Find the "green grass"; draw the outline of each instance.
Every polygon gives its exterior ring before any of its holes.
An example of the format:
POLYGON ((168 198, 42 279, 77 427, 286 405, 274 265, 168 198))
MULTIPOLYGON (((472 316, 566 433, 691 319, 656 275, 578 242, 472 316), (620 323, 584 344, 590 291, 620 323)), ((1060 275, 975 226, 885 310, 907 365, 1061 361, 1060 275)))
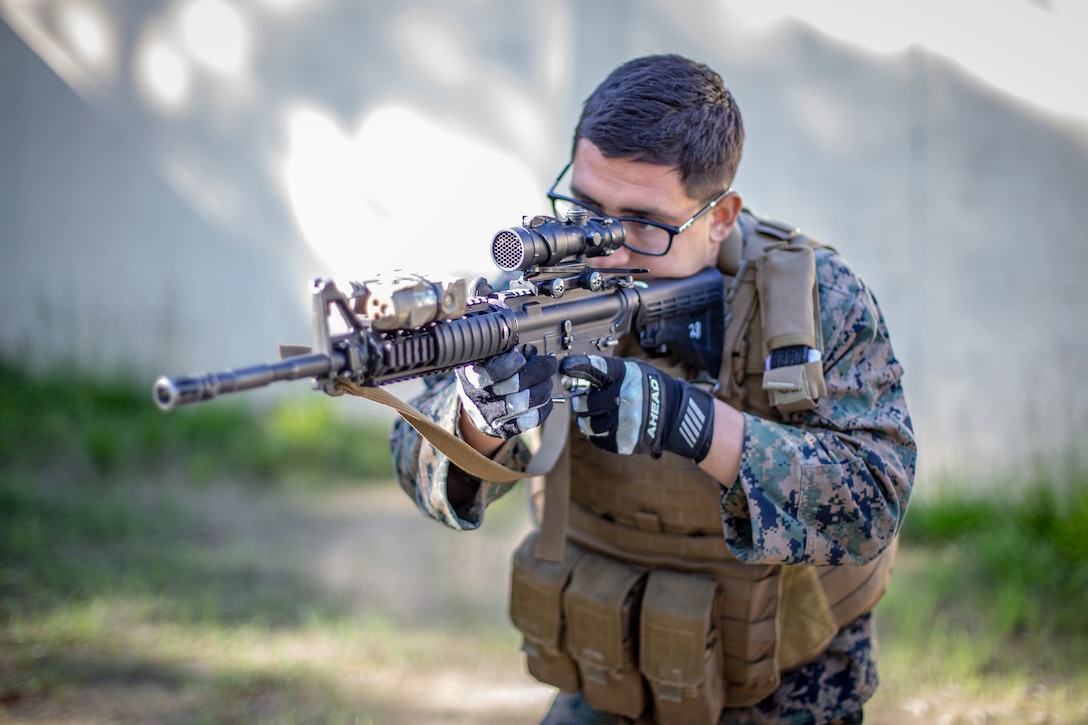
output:
POLYGON ((306 580, 280 572, 270 574, 234 551, 216 551, 216 534, 178 498, 187 493, 162 481, 101 480, 91 485, 70 479, 0 473, 0 722, 7 706, 27 721, 64 721, 82 712, 79 702, 87 701, 92 721, 127 721, 154 712, 152 719, 165 722, 243 722, 271 697, 280 713, 299 712, 309 721, 318 713, 337 713, 334 694, 318 677, 302 677, 289 662, 239 662, 237 647, 254 648, 270 630, 303 628, 306 621, 337 621, 343 610, 316 595, 306 580), (200 652, 235 651, 230 657, 203 659, 200 652), (165 698, 171 704, 163 710, 157 702, 165 698))
POLYGON ((338 402, 318 393, 305 399, 258 411, 236 400, 217 400, 164 414, 151 403, 150 385, 141 390, 126 380, 97 380, 55 372, 31 375, 12 363, 0 360, 0 468, 63 465, 75 476, 103 477, 130 471, 179 469, 194 480, 206 480, 228 474, 245 476, 252 480, 306 480, 310 482, 387 477, 391 470, 386 425, 351 422, 338 413, 338 402))
POLYGON ((901 538, 900 556, 890 588, 877 610, 881 636, 882 687, 877 701, 926 693, 930 704, 941 702, 942 694, 952 688, 962 697, 1003 704, 987 722, 1083 722, 1088 716, 1088 527, 1088 471, 1075 471, 1062 482, 1040 478, 1008 484, 996 482, 981 493, 965 493, 963 487, 950 489, 911 506, 901 538))
POLYGON ((1088 519, 1088 472, 1080 472, 1061 484, 1044 480, 1022 482, 1019 489, 997 485, 985 496, 947 493, 911 509, 902 536, 903 545, 932 551, 934 593, 940 600, 970 601, 972 613, 987 615, 991 630, 1006 636, 1035 636, 1088 640, 1088 519))

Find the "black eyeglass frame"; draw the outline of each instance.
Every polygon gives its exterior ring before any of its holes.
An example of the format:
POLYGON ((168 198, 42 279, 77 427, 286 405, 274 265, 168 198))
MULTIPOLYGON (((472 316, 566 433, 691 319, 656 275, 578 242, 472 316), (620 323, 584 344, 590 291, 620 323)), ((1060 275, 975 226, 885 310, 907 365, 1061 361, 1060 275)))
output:
MULTIPOLYGON (((733 193, 731 186, 723 191, 710 201, 685 222, 678 227, 645 217, 611 217, 621 223, 629 222, 652 226, 666 231, 669 235, 668 243, 663 251, 646 251, 633 246, 626 241, 622 244, 633 252, 648 256, 665 256, 671 249, 675 236, 687 230, 701 217, 715 207, 725 198, 733 193)), ((546 194, 552 204, 553 213, 558 218, 559 212, 556 206, 556 202, 563 201, 585 209, 591 213, 604 217, 608 216, 604 212, 584 202, 559 193, 554 190, 573 165, 573 159, 563 167, 546 194)))

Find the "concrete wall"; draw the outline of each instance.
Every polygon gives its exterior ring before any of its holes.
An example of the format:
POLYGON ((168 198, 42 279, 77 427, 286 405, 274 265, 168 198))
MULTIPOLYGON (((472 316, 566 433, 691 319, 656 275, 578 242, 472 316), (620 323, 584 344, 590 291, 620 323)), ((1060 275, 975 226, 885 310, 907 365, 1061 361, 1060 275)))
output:
POLYGON ((989 5, 984 29, 974 24, 983 10, 975 3, 903 4, 870 19, 858 3, 828 3, 842 12, 822 15, 795 2, 796 18, 769 16, 766 4, 685 0, 324 2, 187 0, 128 3, 99 0, 0 0, 0 351, 19 360, 111 372, 123 369, 145 378, 273 360, 277 342, 309 340, 307 281, 316 276, 360 277, 399 265, 437 272, 487 271, 490 233, 546 208, 542 193, 569 153, 569 134, 582 99, 611 68, 636 54, 675 51, 706 61, 722 73, 741 104, 750 138, 737 185, 755 211, 792 222, 839 248, 877 292, 907 373, 908 396, 923 449, 922 471, 999 471, 1076 449, 1088 422, 1088 332, 1082 318, 1088 307, 1088 254, 1079 222, 1088 180, 1088 104, 1077 75, 1084 16, 1066 3, 1035 4, 1011 0, 989 5), (996 70, 986 59, 1014 59, 996 70))

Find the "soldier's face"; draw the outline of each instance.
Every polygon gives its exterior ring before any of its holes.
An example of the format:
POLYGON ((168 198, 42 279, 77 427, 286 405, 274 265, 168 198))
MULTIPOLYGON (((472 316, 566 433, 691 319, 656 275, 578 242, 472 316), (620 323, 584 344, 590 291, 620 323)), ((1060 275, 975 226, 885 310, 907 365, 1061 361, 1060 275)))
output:
MULTIPOLYGON (((610 216, 647 218, 675 226, 682 225, 705 205, 706 200, 691 199, 686 192, 677 169, 623 158, 607 158, 588 140, 580 139, 576 147, 571 172, 571 190, 574 196, 610 216)), ((642 268, 648 270, 646 278, 683 278, 715 265, 720 245, 731 229, 741 208, 740 195, 732 194, 721 200, 716 207, 697 219, 690 227, 675 236, 670 250, 663 257, 641 254, 624 247, 610 256, 592 258, 593 266, 604 268, 642 268)))

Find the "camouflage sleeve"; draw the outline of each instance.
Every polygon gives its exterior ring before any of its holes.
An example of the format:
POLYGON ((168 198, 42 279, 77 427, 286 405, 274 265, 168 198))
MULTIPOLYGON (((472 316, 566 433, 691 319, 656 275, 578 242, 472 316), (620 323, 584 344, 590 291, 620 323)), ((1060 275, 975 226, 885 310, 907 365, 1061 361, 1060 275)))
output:
POLYGON ((817 253, 823 337, 825 342, 824 367, 828 393, 813 410, 786 415, 782 424, 745 414, 744 444, 738 478, 723 488, 722 504, 727 543, 738 558, 747 562, 823 565, 862 564, 874 559, 893 542, 903 519, 913 483, 916 459, 916 445, 901 383, 902 367, 895 357, 880 309, 870 291, 842 260, 825 251, 817 253))
MULTIPOLYGON (((482 524, 486 506, 509 490, 511 485, 480 481, 452 465, 447 457, 403 420, 399 418, 391 430, 390 443, 395 474, 402 489, 409 495, 424 514, 457 530, 474 530, 482 524), (447 496, 447 482, 451 476, 462 476, 464 480, 480 484, 476 497, 461 507, 454 507, 447 496)), ((409 403, 447 430, 459 434, 460 405, 455 376, 428 377, 424 392, 409 403)), ((503 444, 492 459, 510 468, 525 470, 529 456, 528 448, 517 437, 503 444)))

